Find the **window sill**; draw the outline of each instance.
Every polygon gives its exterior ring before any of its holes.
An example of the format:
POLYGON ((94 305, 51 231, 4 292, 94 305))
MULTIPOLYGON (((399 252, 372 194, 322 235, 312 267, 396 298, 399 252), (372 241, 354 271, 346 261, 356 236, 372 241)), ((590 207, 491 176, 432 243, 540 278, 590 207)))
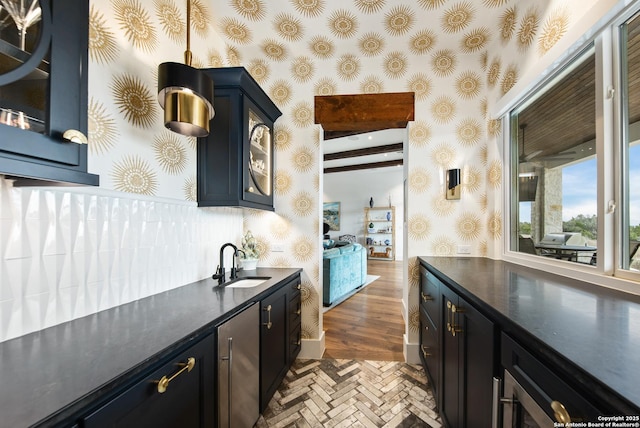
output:
POLYGON ((597 266, 546 258, 538 256, 519 253, 508 251, 501 256, 503 260, 571 278, 576 279, 607 288, 616 290, 634 295, 640 295, 640 273, 622 271, 616 276, 601 271, 597 266))

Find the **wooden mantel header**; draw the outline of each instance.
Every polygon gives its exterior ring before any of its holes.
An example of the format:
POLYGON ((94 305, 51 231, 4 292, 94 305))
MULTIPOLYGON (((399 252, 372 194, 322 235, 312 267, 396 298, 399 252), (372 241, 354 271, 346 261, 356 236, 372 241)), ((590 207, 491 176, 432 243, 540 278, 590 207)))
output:
POLYGON ((315 123, 322 125, 326 139, 334 138, 393 128, 405 128, 408 122, 414 120, 414 92, 402 92, 396 93, 344 95, 324 96, 314 96, 315 106, 315 123))

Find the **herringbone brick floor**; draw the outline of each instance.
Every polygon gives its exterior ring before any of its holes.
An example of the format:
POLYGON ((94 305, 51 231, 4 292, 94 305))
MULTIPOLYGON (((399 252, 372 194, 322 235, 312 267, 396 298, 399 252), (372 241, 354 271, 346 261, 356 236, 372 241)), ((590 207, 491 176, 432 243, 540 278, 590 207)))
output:
POLYGON ((330 359, 297 360, 294 364, 263 414, 256 424, 254 428, 315 427, 424 427, 441 428, 440 419, 435 410, 435 403, 424 372, 420 366, 399 362, 367 361, 330 359))

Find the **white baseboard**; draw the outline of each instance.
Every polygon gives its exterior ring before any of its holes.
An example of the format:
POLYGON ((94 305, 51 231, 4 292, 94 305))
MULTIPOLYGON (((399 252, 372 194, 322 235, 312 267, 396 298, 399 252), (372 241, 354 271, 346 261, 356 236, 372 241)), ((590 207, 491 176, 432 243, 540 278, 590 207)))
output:
POLYGON ((406 334, 403 334, 403 352, 406 363, 413 364, 421 364, 421 361, 419 357, 419 343, 408 343, 408 339, 406 334))
POLYGON ((297 358, 306 359, 321 359, 324 353, 325 349, 325 333, 323 330, 319 339, 302 339, 301 350, 297 358))

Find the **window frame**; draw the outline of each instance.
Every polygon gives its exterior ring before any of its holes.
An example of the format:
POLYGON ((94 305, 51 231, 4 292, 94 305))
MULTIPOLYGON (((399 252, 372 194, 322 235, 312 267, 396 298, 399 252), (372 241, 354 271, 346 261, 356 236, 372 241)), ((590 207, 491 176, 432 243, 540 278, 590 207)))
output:
POLYGON ((564 57, 554 63, 526 90, 517 95, 498 112, 502 122, 503 163, 505 174, 503 194, 504 223, 503 228, 504 235, 502 256, 504 260, 527 265, 536 268, 640 295, 640 273, 622 269, 622 258, 625 254, 624 247, 623 228, 626 212, 622 209, 625 195, 629 188, 628 169, 623 171, 623 166, 629 164, 625 151, 624 96, 623 78, 621 77, 623 49, 620 26, 640 12, 640 1, 617 9, 613 14, 590 33, 590 37, 583 37, 564 53, 564 57), (597 183, 598 251, 597 266, 592 266, 516 252, 517 231, 512 230, 513 221, 518 221, 517 198, 512 198, 517 189, 517 175, 514 171, 518 164, 518 146, 514 144, 512 111, 520 107, 535 96, 584 53, 593 42, 596 58, 596 121, 595 125, 596 137, 597 183), (612 211, 611 203, 618 206, 612 211))

